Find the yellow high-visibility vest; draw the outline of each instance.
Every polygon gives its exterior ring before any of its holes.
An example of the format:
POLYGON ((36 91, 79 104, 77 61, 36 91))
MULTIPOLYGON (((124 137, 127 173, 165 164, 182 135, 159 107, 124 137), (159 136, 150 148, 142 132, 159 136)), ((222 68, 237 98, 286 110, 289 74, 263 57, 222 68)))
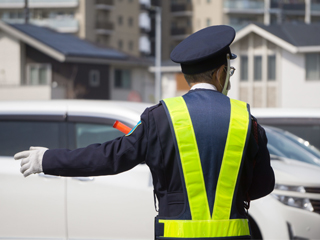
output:
POLYGON ((176 97, 163 100, 170 115, 180 157, 183 174, 192 220, 170 219, 158 219, 158 222, 164 224, 163 236, 159 238, 206 238, 225 237, 250 236, 248 221, 247 219, 230 219, 232 203, 247 137, 250 124, 250 117, 246 102, 230 99, 231 112, 227 138, 221 167, 217 184, 212 216, 210 212, 203 173, 197 144, 192 122, 188 109, 183 97, 176 97))

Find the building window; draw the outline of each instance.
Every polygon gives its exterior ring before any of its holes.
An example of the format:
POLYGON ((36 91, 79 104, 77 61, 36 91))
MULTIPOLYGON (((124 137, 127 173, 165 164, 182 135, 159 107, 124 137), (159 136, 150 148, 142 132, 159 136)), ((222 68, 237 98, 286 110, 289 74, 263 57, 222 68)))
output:
POLYGON ((305 66, 306 72, 306 79, 309 80, 320 80, 320 53, 310 53, 305 55, 305 62, 306 68, 305 66))
POLYGON ((114 87, 116 88, 127 89, 131 89, 131 74, 129 70, 125 70, 117 69, 115 71, 115 78, 114 87))
POLYGON ((190 27, 191 27, 192 24, 191 19, 188 18, 187 21, 187 26, 190 27))
POLYGON ((211 19, 209 18, 207 18, 206 22, 207 26, 211 26, 211 19))
POLYGON ((133 25, 133 18, 131 17, 130 16, 128 20, 128 24, 131 28, 133 25))
POLYGON ((28 64, 27 67, 27 84, 30 85, 49 85, 51 82, 51 65, 49 64, 28 64))
POLYGON ((123 21, 123 17, 122 16, 118 16, 118 24, 121 25, 122 25, 123 21))
POLYGON ((100 85, 100 71, 96 70, 91 70, 89 73, 89 86, 92 87, 99 87, 100 85))
POLYGON ((133 41, 129 41, 129 50, 132 51, 133 51, 134 45, 133 41))
POLYGON ((241 56, 240 59, 240 80, 243 81, 248 81, 248 56, 241 56))
POLYGON ((123 47, 123 41, 122 40, 118 40, 118 48, 121 50, 123 47))
POLYGON ((268 81, 275 81, 276 79, 276 57, 275 55, 271 55, 269 56, 268 57, 268 81))
POLYGON ((262 56, 254 56, 254 81, 261 81, 262 79, 262 56))

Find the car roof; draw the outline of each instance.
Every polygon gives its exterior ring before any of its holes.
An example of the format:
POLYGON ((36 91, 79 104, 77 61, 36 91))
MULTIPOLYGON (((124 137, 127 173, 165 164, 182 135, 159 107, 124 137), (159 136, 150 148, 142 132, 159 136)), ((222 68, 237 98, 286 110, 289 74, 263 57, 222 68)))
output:
POLYGON ((314 108, 251 108, 251 113, 254 117, 259 118, 320 118, 320 109, 314 108))
POLYGON ((132 124, 140 120, 140 116, 145 109, 152 105, 147 103, 130 102, 122 101, 100 100, 49 100, 45 101, 0 101, 0 116, 8 115, 12 116, 23 115, 45 115, 66 117, 67 116, 79 116, 98 117, 105 118, 105 117, 123 120, 132 124))

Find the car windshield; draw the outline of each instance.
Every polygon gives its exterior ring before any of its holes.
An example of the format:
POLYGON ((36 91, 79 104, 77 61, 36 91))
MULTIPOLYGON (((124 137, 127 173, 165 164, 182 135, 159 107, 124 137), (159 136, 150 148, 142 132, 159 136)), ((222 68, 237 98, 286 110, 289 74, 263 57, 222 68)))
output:
POLYGON ((293 159, 312 164, 320 166, 320 151, 315 147, 311 145, 306 141, 293 134, 274 127, 264 126, 268 140, 268 144, 267 146, 271 155, 293 159))

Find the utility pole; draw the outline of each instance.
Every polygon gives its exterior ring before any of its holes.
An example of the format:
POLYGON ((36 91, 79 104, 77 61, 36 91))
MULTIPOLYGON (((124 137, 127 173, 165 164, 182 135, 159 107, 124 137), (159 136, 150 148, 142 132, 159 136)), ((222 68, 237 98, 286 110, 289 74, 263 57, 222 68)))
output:
POLYGON ((277 22, 279 25, 283 23, 283 0, 280 0, 278 4, 279 4, 279 11, 277 17, 277 22))
POLYGON ((24 16, 25 18, 25 24, 28 24, 29 22, 29 11, 28 0, 25 0, 24 16))
POLYGON ((156 15, 156 40, 155 63, 156 69, 155 74, 155 103, 157 103, 161 100, 162 92, 161 73, 161 7, 154 7, 156 15))

